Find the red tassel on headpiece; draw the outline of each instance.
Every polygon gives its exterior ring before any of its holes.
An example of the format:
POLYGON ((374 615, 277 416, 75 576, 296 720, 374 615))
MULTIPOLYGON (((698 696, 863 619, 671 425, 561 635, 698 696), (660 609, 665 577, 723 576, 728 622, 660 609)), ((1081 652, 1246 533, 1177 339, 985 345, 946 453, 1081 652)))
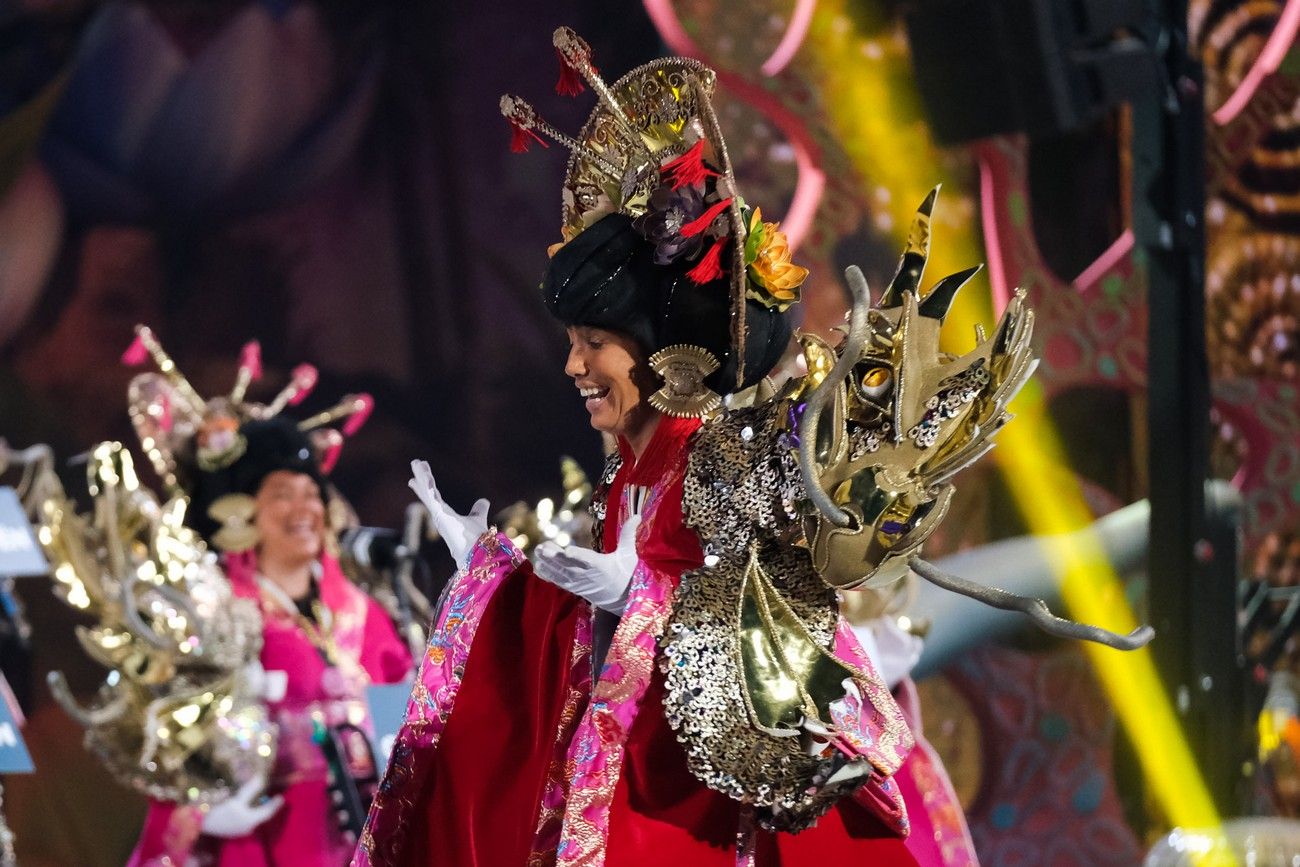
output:
POLYGON ((355 396, 355 399, 362 405, 348 417, 342 428, 343 436, 352 437, 366 422, 373 411, 374 401, 371 395, 363 393, 355 396))
POLYGON ((129 366, 138 366, 145 363, 149 357, 148 349, 138 333, 131 344, 121 357, 122 363, 129 366))
POLYGON ((549 144, 535 132, 522 126, 512 118, 509 120, 512 130, 512 134, 510 148, 512 152, 517 153, 528 152, 532 140, 536 141, 545 148, 549 148, 549 144))
POLYGON ((261 378, 262 368, 260 345, 259 341, 251 341, 243 347, 241 352, 240 369, 248 371, 249 381, 255 381, 261 378))
POLYGON ((706 231, 718 216, 730 206, 732 198, 727 198, 712 206, 699 217, 682 226, 680 233, 683 237, 693 237, 706 231))
POLYGON ((676 190, 683 186, 702 182, 709 177, 720 177, 719 173, 707 167, 703 161, 704 139, 699 139, 690 149, 661 168, 661 175, 672 183, 672 189, 676 190))
POLYGON ((319 457, 319 464, 322 474, 329 475, 337 463, 344 443, 344 437, 334 429, 327 428, 312 432, 312 439, 313 445, 319 457))
POLYGON ((724 245, 722 241, 717 241, 710 248, 698 264, 685 275, 697 285, 706 284, 723 276, 724 272, 720 261, 722 249, 724 245))
POLYGON ((557 46, 556 54, 560 67, 559 78, 555 86, 556 93, 562 96, 576 96, 582 93, 585 89, 582 79, 576 70, 568 63, 563 54, 557 46))
POLYGON ((293 383, 297 392, 289 399, 288 403, 295 406, 305 400, 318 381, 318 370, 310 364, 302 364, 295 368, 292 374, 293 383))

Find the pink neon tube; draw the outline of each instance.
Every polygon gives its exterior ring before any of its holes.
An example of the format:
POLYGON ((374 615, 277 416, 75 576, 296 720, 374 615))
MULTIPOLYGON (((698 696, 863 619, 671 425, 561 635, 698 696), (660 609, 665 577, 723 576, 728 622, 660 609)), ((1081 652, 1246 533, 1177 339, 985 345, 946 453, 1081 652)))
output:
POLYGON ((1212 116, 1215 122, 1221 126, 1226 125, 1242 111, 1265 78, 1277 70, 1295 39, 1300 25, 1300 0, 1288 0, 1278 21, 1258 58, 1237 88, 1229 98, 1212 116))

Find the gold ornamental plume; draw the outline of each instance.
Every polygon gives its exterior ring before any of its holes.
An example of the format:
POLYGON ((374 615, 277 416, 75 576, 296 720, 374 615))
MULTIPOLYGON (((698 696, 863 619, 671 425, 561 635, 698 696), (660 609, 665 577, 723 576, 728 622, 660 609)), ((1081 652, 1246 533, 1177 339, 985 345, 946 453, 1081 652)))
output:
POLYGON ((800 424, 800 449, 805 459, 809 497, 818 508, 817 518, 809 521, 809 539, 816 567, 831 585, 846 588, 890 583, 906 573, 908 559, 941 522, 954 491, 950 479, 992 448, 991 436, 1010 418, 1004 408, 1037 366, 1030 342, 1034 317, 1019 294, 1012 300, 992 338, 977 329, 975 349, 959 358, 939 351, 939 332, 957 291, 980 269, 971 268, 942 279, 925 294, 918 289, 929 252, 930 219, 937 196, 936 188, 919 208, 897 274, 874 308, 856 300, 870 298, 860 270, 851 267, 845 274, 856 299, 849 334, 836 350, 812 334, 801 337, 809 371, 805 381, 807 409, 800 424), (829 425, 818 427, 824 412, 829 425))
POLYGON ((992 449, 994 434, 1011 419, 1006 407, 1038 365, 1031 343, 1033 316, 1021 291, 1012 299, 991 336, 977 325, 974 349, 958 357, 939 350, 939 333, 957 291, 979 271, 978 266, 944 277, 926 291, 919 289, 930 246, 930 220, 939 188, 934 189, 919 208, 897 274, 874 307, 862 271, 852 266, 845 273, 854 300, 848 331, 838 348, 808 334, 802 338, 809 373, 788 394, 802 404, 798 424, 798 458, 811 509, 804 521, 804 533, 815 569, 825 582, 838 589, 885 587, 903 578, 909 569, 932 583, 1000 608, 1022 611, 1049 633, 1130 649, 1146 643, 1154 634, 1148 625, 1124 636, 1054 617, 1041 600, 1029 599, 943 573, 919 557, 921 547, 945 516, 954 491, 953 478, 992 449))
POLYGON ((82 515, 55 480, 44 488, 48 493, 39 505, 38 536, 54 571, 56 596, 95 620, 93 626, 77 626, 76 635, 86 654, 110 670, 92 707, 81 706, 72 696, 61 673, 50 673, 50 686, 56 700, 86 729, 85 741, 119 781, 154 798, 184 803, 221 801, 236 785, 270 769, 275 736, 248 672, 261 649, 261 616, 252 601, 235 598, 215 559, 195 532, 182 524, 187 501, 179 495, 161 503, 138 480, 130 453, 118 443, 102 443, 90 452, 88 478, 94 511, 82 515))
MULTIPOLYGON (((595 92, 598 101, 577 136, 566 135, 544 120, 532 105, 513 93, 501 96, 500 110, 514 130, 512 150, 527 151, 530 142, 553 140, 571 151, 562 192, 561 226, 562 246, 609 213, 642 216, 649 208, 651 195, 663 181, 663 172, 678 164, 682 172, 673 185, 716 177, 716 203, 728 226, 726 234, 711 250, 714 263, 727 244, 733 259, 729 277, 732 350, 740 357, 744 357, 746 297, 754 296, 744 265, 749 224, 743 214, 732 162, 711 101, 717 84, 716 71, 686 56, 661 58, 635 68, 608 84, 593 64, 591 47, 569 27, 560 27, 553 33, 553 44, 561 61, 560 94, 577 95, 583 82, 595 92), (707 168, 700 159, 705 153, 716 170, 707 168)), ((744 373, 738 369, 737 388, 744 373)))
POLYGON ((593 490, 589 479, 575 460, 566 456, 561 459, 561 483, 564 494, 558 500, 546 497, 531 505, 522 500, 500 511, 494 521, 516 546, 527 554, 544 541, 550 541, 562 546, 574 544, 590 547, 592 534, 592 523, 588 510, 593 490))
MULTIPOLYGON (((243 455, 246 444, 238 428, 247 421, 273 418, 291 406, 298 405, 310 395, 319 378, 317 369, 308 363, 298 365, 281 391, 265 404, 247 399, 249 388, 262 377, 261 345, 255 340, 243 345, 234 384, 228 394, 203 398, 190 383, 150 328, 137 324, 135 339, 121 357, 126 365, 137 367, 151 362, 156 369, 135 375, 128 387, 128 412, 146 456, 170 493, 184 489, 181 466, 190 457, 200 470, 210 472, 230 466, 243 455)), ((368 394, 347 395, 333 407, 297 424, 309 435, 324 471, 328 473, 337 459, 345 438, 354 434, 369 417, 374 401, 368 394)))

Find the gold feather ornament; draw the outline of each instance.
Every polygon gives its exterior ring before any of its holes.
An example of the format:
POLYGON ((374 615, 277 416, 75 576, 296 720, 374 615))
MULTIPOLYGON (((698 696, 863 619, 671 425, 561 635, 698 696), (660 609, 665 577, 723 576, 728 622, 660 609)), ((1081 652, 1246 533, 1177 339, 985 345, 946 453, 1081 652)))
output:
POLYGON ((720 367, 717 359, 703 347, 687 344, 678 344, 659 350, 649 358, 650 368, 664 380, 664 385, 649 397, 649 402, 659 412, 675 417, 702 417, 714 412, 721 406, 721 397, 705 384, 705 379, 720 367))

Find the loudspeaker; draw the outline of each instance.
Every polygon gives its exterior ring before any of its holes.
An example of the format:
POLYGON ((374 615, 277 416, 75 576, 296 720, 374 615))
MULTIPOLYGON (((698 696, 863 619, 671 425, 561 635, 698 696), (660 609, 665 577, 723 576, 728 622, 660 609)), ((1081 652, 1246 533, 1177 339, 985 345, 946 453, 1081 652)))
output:
POLYGON ((919 0, 907 11, 906 20, 917 84, 937 139, 947 145, 1013 132, 1043 133, 1073 130, 1096 120, 1108 109, 1120 103, 1160 93, 1162 69, 1155 47, 1157 29, 1155 11, 1145 3, 1131 0, 919 0))

